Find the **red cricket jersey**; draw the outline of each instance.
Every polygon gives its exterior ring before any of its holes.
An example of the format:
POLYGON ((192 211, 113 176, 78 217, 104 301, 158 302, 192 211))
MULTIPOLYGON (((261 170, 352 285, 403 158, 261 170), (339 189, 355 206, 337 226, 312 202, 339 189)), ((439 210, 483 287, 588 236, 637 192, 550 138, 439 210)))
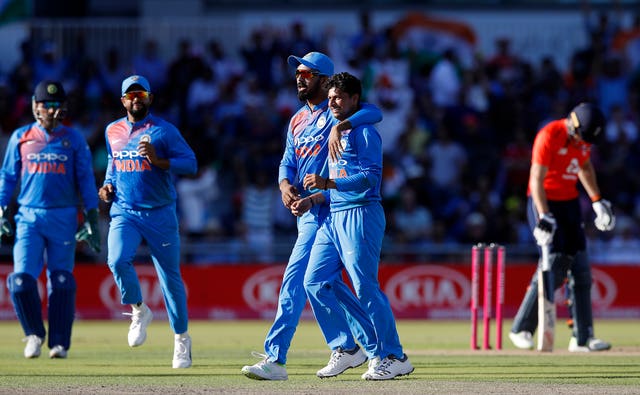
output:
MULTIPOLYGON (((547 167, 548 171, 544 179, 543 185, 547 195, 547 200, 562 201, 578 198, 579 193, 577 188, 578 174, 584 163, 590 158, 591 150, 591 144, 582 141, 578 142, 572 142, 569 137, 565 119, 560 119, 549 123, 538 132, 534 142, 532 154, 532 162, 547 167)), ((530 191, 528 186, 527 195, 530 191)))

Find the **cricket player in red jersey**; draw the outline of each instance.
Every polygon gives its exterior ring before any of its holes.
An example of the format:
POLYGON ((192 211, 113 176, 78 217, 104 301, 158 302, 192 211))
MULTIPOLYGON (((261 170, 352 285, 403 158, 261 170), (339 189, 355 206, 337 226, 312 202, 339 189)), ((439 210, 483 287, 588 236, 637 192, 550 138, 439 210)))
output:
MULTIPOLYGON (((594 337, 591 298, 592 276, 586 252, 586 242, 577 186, 579 180, 590 198, 595 215, 594 225, 601 231, 611 231, 615 225, 615 219, 610 202, 601 198, 594 168, 590 159, 592 144, 596 144, 604 135, 605 120, 601 110, 589 103, 581 103, 572 110, 567 118, 552 121, 540 130, 534 141, 528 189, 528 214, 529 222, 540 251, 542 246, 550 246, 549 259, 555 280, 554 289, 559 287, 568 276, 573 302, 571 313, 574 319, 573 335, 569 344, 569 352, 584 352, 608 350, 612 345, 594 337)), ((509 337, 517 348, 530 349, 534 347, 532 336, 538 325, 537 275, 534 275, 516 316, 509 337)))

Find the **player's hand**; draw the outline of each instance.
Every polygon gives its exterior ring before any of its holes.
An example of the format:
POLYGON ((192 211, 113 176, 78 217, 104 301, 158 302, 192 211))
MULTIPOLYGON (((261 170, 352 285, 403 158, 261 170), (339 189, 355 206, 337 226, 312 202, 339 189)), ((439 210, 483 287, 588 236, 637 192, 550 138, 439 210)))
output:
POLYGON ((306 190, 316 189, 327 190, 328 179, 316 174, 307 174, 303 179, 303 185, 306 190))
POLYGON ((146 141, 141 140, 137 146, 137 150, 140 155, 144 156, 148 159, 151 164, 156 164, 158 159, 155 148, 150 141, 146 141))
POLYGON ((557 226, 556 221, 552 213, 545 213, 539 220, 533 232, 534 237, 538 245, 542 246, 551 245, 555 231, 557 226))
POLYGON ((310 197, 305 198, 297 200, 291 206, 291 210, 292 214, 298 217, 302 216, 305 213, 310 210, 313 205, 310 197))
POLYGON ((280 187, 281 194, 281 198, 283 203, 286 208, 291 209, 291 205, 296 201, 300 199, 299 193, 296 187, 290 184, 285 184, 280 187))
POLYGON ((85 213, 85 220, 80 230, 76 233, 75 238, 78 242, 85 241, 94 252, 99 253, 101 250, 101 246, 100 233, 98 223, 98 209, 92 209, 85 213))
POLYGON ((338 123, 331 128, 328 143, 329 157, 333 162, 337 162, 341 156, 343 151, 343 148, 341 144, 341 138, 342 134, 339 130, 338 123))
POLYGON ((8 217, 9 213, 8 215, 7 207, 0 207, 0 236, 12 236, 13 234, 13 228, 10 221, 8 217))
POLYGON ((594 223, 597 229, 601 231, 608 231, 612 230, 615 226, 616 219, 612 209, 611 203, 607 200, 601 199, 597 201, 592 203, 592 208, 596 214, 596 218, 594 219, 594 223))
POLYGON ((111 184, 104 184, 98 191, 98 195, 101 200, 107 203, 111 203, 112 202, 114 197, 115 197, 115 187, 111 184))

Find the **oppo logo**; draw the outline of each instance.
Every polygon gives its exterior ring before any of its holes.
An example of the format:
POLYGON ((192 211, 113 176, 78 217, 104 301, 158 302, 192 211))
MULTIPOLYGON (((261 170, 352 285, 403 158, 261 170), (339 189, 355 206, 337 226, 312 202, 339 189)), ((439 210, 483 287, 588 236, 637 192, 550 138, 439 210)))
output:
POLYGON ((119 151, 113 152, 113 157, 117 159, 138 158, 146 157, 142 155, 136 150, 131 150, 129 151, 119 151))
POLYGON ((297 137, 294 140, 294 144, 296 145, 310 143, 316 143, 321 141, 325 138, 324 137, 323 135, 319 135, 317 136, 297 137))
POLYGON ((49 153, 30 153, 28 154, 27 155, 27 159, 31 161, 66 161, 68 160, 68 156, 63 154, 49 153))
POLYGON ((466 276, 452 269, 436 266, 415 266, 399 272, 390 278, 385 287, 385 291, 391 304, 395 309, 402 310, 409 308, 438 307, 456 307, 461 308, 469 305, 471 285, 466 276))

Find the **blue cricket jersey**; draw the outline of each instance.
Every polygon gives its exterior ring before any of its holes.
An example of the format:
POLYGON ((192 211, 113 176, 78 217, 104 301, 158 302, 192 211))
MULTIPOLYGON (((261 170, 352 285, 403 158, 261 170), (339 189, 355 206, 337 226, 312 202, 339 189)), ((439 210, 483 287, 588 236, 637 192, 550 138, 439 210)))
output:
POLYGON ((367 205, 381 200, 380 190, 382 177, 382 163, 383 157, 381 136, 375 127, 371 125, 364 125, 342 132, 341 143, 344 150, 340 159, 336 162, 329 160, 328 164, 330 178, 334 180, 337 188, 330 190, 331 212, 367 205))
MULTIPOLYGON (((322 174, 328 155, 328 139, 332 127, 339 122, 328 108, 328 100, 324 100, 312 109, 307 103, 292 116, 288 128, 285 149, 279 168, 279 183, 286 178, 293 184, 304 198, 316 191, 305 191, 302 184, 303 179, 306 174, 322 174)), ((360 110, 348 118, 352 126, 376 123, 382 121, 382 113, 376 106, 369 104, 363 104, 360 110)))
POLYGON ((132 124, 126 117, 117 120, 108 125, 105 132, 108 156, 107 170, 104 184, 113 184, 116 192, 113 203, 123 208, 136 210, 155 208, 165 206, 174 202, 177 196, 171 174, 195 174, 197 170, 197 161, 194 153, 175 126, 164 120, 150 114, 141 121, 132 124), (146 157, 140 155, 136 149, 141 140, 149 140, 154 147, 159 158, 164 158, 170 160, 170 167, 167 171, 152 165, 146 157))
POLYGON ((83 205, 86 210, 97 208, 98 200, 90 150, 84 137, 76 130, 60 124, 50 133, 36 122, 16 129, 9 139, 0 175, 0 206, 6 206, 11 202, 16 186, 20 181, 20 190, 17 201, 20 206, 35 208, 63 208, 83 205))

